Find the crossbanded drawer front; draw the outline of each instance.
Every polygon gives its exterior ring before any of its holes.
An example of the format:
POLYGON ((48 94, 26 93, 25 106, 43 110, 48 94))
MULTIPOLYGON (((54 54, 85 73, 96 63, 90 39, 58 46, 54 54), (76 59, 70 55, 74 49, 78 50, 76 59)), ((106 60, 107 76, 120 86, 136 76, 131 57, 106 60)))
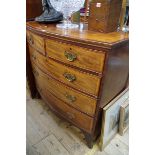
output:
POLYGON ((79 110, 91 116, 94 116, 96 108, 96 102, 98 101, 81 93, 70 88, 65 86, 59 82, 56 82, 58 81, 52 79, 40 70, 34 65, 33 66, 33 70, 38 73, 34 73, 35 75, 36 81, 39 85, 39 83, 48 89, 49 91, 50 92, 58 98, 65 102, 66 103, 70 105, 78 110, 79 110))
POLYGON ((81 68, 86 69, 97 72, 99 72, 101 73, 103 69, 104 61, 105 57, 105 53, 100 51, 94 51, 89 49, 83 48, 76 46, 63 43, 58 42, 51 40, 46 40, 46 48, 47 56, 58 60, 68 64, 76 66, 81 68))
POLYGON ((100 82, 100 78, 94 75, 88 74, 72 68, 65 66, 54 61, 48 59, 46 64, 47 66, 47 68, 51 75, 52 76, 58 80, 61 81, 69 86, 74 87, 72 88, 78 89, 87 93, 97 96, 98 94, 100 82))
POLYGON ((91 95, 98 96, 99 87, 101 78, 98 76, 86 73, 87 72, 82 72, 79 70, 71 68, 49 59, 44 56, 40 54, 32 48, 30 48, 30 53, 32 62, 33 62, 40 68, 52 77, 68 85, 69 86, 87 93, 91 95))
POLYGON ((29 44, 33 47, 39 51, 37 52, 39 52, 45 55, 44 40, 43 38, 35 34, 30 32, 31 31, 27 31, 27 40, 29 44))
POLYGON ((93 125, 93 118, 89 117, 88 115, 84 114, 73 108, 72 108, 59 99, 53 95, 45 88, 41 93, 42 98, 47 102, 50 107, 62 117, 72 123, 76 126, 90 133, 91 133, 93 125))

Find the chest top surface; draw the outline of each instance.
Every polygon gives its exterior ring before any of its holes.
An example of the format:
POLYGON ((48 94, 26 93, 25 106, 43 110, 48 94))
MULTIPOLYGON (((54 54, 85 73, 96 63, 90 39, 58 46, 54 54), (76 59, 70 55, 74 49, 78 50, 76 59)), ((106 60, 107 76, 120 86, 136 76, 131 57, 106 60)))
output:
POLYGON ((79 42, 89 44, 94 44, 109 48, 114 47, 120 44, 128 42, 129 38, 129 34, 127 33, 121 32, 103 33, 92 31, 88 30, 87 25, 85 25, 81 23, 78 29, 67 29, 69 30, 57 28, 55 24, 40 24, 36 22, 32 21, 31 22, 27 22, 27 29, 48 37, 58 38, 60 39, 69 40, 73 42, 79 42))

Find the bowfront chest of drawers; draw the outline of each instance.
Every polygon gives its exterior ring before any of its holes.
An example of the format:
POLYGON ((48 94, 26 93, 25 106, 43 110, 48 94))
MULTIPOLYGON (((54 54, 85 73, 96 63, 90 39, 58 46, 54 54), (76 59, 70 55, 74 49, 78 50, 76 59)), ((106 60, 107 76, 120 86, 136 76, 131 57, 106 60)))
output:
POLYGON ((89 147, 91 148, 95 139, 100 135, 101 128, 102 108, 106 105, 119 93, 125 88, 128 78, 128 33, 116 32, 106 34, 90 31, 85 28, 85 25, 81 25, 79 29, 75 30, 65 30, 56 28, 56 26, 51 24, 46 25, 33 22, 27 22, 27 36, 29 55, 30 59, 35 80, 35 84, 39 93, 42 98, 49 106, 54 113, 60 117, 68 121, 82 130, 84 134, 89 147))

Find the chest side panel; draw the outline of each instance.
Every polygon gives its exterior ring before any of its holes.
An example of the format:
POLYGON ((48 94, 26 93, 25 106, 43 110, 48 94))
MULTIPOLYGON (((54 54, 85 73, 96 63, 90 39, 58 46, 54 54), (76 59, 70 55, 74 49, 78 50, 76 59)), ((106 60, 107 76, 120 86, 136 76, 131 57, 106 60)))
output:
POLYGON ((105 70, 105 74, 101 84, 101 91, 100 93, 101 97, 100 106, 101 108, 105 106, 107 104, 124 89, 126 85, 127 79, 128 81, 129 71, 129 47, 128 43, 127 43, 122 46, 112 50, 108 53, 106 63, 105 70))

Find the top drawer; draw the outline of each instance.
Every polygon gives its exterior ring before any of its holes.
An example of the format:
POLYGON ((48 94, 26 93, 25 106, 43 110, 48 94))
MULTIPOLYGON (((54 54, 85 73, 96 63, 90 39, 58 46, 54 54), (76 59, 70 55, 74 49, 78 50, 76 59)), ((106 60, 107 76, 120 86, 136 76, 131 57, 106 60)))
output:
POLYGON ((50 40, 47 39, 46 42, 46 48, 47 56, 61 61, 66 63, 72 65, 85 69, 86 69, 97 72, 102 72, 103 66, 104 65, 105 53, 103 52, 97 52, 89 49, 83 48, 76 46, 50 40))
POLYGON ((32 46, 36 49, 39 50, 37 51, 45 55, 44 43, 44 39, 41 37, 32 33, 29 31, 27 31, 27 40, 31 46, 32 46))

